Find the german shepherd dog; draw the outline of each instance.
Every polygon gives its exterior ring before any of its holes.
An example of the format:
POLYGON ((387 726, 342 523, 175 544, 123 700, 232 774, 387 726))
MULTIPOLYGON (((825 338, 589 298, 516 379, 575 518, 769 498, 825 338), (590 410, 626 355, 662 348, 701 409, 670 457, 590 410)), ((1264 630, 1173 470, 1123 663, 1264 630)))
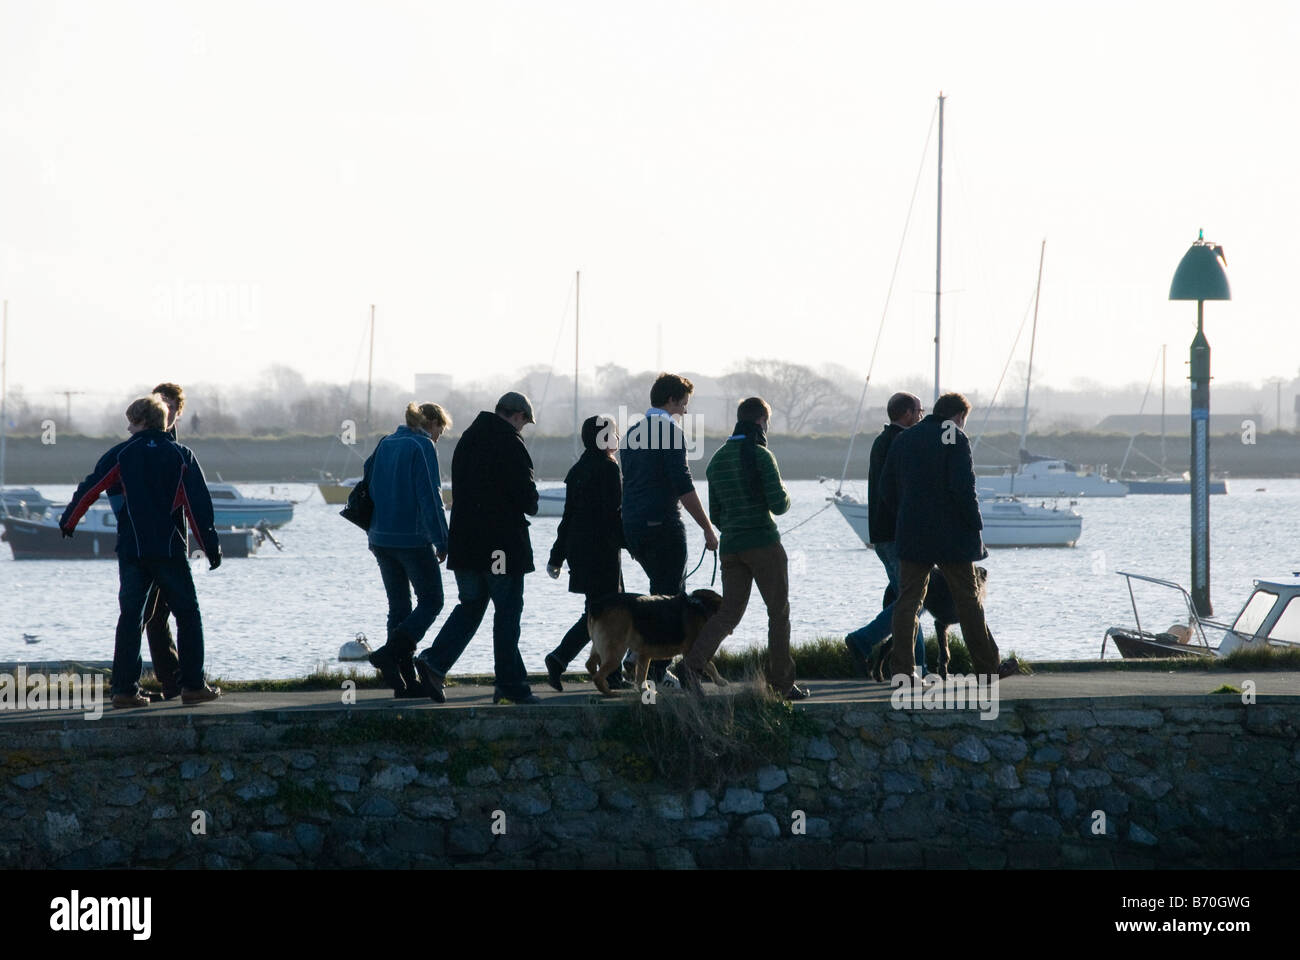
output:
MULTIPOLYGON (((650 596, 627 593, 612 594, 592 602, 587 620, 591 642, 591 653, 586 663, 586 670, 603 696, 613 696, 606 679, 622 662, 628 649, 636 652, 635 689, 642 689, 651 661, 669 659, 688 652, 704 624, 721 607, 722 597, 713 590, 699 589, 688 595, 684 593, 673 596, 650 596)), ((711 661, 705 664, 705 672, 719 686, 727 685, 711 661)))
MULTIPOLYGON (((940 676, 946 680, 950 657, 948 629, 959 622, 958 612, 949 586, 940 570, 935 566, 931 572, 922 608, 934 617, 939 651, 939 661, 936 668, 940 676)), ((873 651, 869 665, 873 679, 882 682, 887 679, 884 674, 895 638, 891 635, 873 651)), ((988 571, 983 566, 976 566, 976 584, 978 597, 982 605, 985 600, 988 571)), ((895 595, 892 586, 887 588, 885 596, 886 605, 893 602, 895 595)))

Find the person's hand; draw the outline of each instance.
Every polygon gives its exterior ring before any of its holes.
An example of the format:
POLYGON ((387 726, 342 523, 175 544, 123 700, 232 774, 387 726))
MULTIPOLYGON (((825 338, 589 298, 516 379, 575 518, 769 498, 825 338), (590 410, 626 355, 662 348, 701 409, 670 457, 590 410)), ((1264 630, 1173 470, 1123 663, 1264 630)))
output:
POLYGON ((219 545, 216 552, 208 555, 209 565, 209 570, 211 571, 216 569, 222 564, 222 555, 219 545))
POLYGON ((561 567, 557 565, 548 565, 546 569, 549 576, 553 579, 558 579, 561 572, 561 567))
POLYGON ((705 548, 711 551, 717 551, 719 544, 719 539, 714 531, 711 527, 705 531, 705 548))
POLYGON ((60 526, 60 529, 62 538, 72 538, 74 533, 74 528, 60 526))
POLYGON ((436 552, 436 558, 438 563, 444 563, 447 557, 447 552, 445 550, 436 552))

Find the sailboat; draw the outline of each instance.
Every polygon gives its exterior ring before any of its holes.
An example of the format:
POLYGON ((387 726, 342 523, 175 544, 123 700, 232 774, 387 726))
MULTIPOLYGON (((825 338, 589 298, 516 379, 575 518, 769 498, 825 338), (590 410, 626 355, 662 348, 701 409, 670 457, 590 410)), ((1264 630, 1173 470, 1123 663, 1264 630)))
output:
MULTIPOLYGON (((326 504, 345 504, 353 488, 363 478, 359 475, 340 480, 323 480, 317 485, 326 504)), ((371 402, 373 379, 373 358, 375 319, 374 314, 375 308, 372 303, 370 310, 369 356, 367 387, 366 436, 368 441, 371 425, 371 402)))
MULTIPOLYGON (((983 541, 987 547, 1067 547, 1075 545, 1082 530, 1082 518, 1076 511, 1066 508, 1031 505, 1013 497, 982 498, 980 502, 983 541)), ((938 196, 936 234, 935 346, 935 399, 940 395, 940 314, 941 292, 943 126, 945 97, 940 93, 938 104, 938 196)), ((864 544, 871 547, 867 504, 842 491, 852 453, 853 439, 858 431, 855 423, 839 487, 830 499, 864 544)), ((866 396, 865 383, 859 413, 866 396)), ((1040 282, 1042 260, 1040 255, 1040 282)))
POLYGON ((1046 240, 1040 251, 1040 262, 1034 303, 1033 322, 1019 445, 1020 468, 1000 476, 977 476, 977 491, 980 496, 1016 495, 1036 497, 1124 497, 1128 492, 1127 485, 1095 473, 1081 471, 1065 460, 1031 454, 1027 448, 1029 402, 1043 264, 1046 240))
MULTIPOLYGON (((580 429, 579 396, 579 337, 580 315, 580 270, 575 275, 575 323, 574 356, 573 442, 575 459, 582 454, 582 445, 580 429)), ((563 516, 566 499, 566 487, 562 484, 557 487, 553 486, 538 488, 539 500, 537 516, 558 518, 563 516)))

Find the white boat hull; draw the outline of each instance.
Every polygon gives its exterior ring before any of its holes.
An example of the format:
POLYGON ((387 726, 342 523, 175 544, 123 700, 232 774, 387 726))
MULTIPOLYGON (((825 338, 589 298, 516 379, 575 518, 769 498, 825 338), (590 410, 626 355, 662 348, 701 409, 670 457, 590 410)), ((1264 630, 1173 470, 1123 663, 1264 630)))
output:
POLYGON ((559 518, 563 516, 566 497, 566 487, 548 488, 539 489, 539 507, 537 517, 550 517, 559 518))
POLYGON ((1023 465, 1018 471, 997 476, 976 476, 976 487, 980 496, 1062 497, 1124 497, 1130 492, 1127 485, 1094 473, 1079 473, 1066 468, 1063 461, 1039 461, 1023 465))
MULTIPOLYGON (((1027 504, 1013 500, 980 502, 981 516, 984 527, 982 534, 986 546, 992 548, 1033 547, 1070 547, 1075 545, 1081 533, 1083 519, 1077 512, 1027 504)), ((836 507, 863 543, 871 547, 867 504, 841 498, 834 499, 836 507)))

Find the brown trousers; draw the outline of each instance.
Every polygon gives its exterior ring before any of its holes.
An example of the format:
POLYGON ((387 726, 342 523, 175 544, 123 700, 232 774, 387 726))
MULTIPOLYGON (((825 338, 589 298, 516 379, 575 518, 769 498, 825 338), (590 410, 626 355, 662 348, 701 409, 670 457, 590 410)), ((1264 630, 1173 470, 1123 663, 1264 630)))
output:
POLYGON ((169 624, 170 609, 158 587, 154 583, 146 600, 146 620, 145 629, 154 672, 162 686, 163 692, 170 696, 181 691, 178 653, 169 624))
POLYGON ((787 693, 795 683, 795 667, 790 651, 790 616, 787 554, 779 542, 768 546, 720 555, 723 600, 719 611, 705 623, 685 659, 688 666, 700 671, 713 656, 723 640, 732 633, 744 615, 751 593, 752 585, 756 582, 768 612, 768 682, 780 693, 787 693))
MULTIPOLYGON (((987 628, 983 608, 978 596, 974 563, 937 564, 947 581, 957 609, 963 638, 970 652, 975 672, 982 674, 996 674, 999 666, 998 648, 987 628)), ((894 607, 892 627, 894 637, 914 637, 917 629, 918 615, 926 594, 932 565, 900 559, 899 594, 894 607)), ((912 673, 915 667, 912 643, 893 643, 889 671, 892 675, 912 673)))

